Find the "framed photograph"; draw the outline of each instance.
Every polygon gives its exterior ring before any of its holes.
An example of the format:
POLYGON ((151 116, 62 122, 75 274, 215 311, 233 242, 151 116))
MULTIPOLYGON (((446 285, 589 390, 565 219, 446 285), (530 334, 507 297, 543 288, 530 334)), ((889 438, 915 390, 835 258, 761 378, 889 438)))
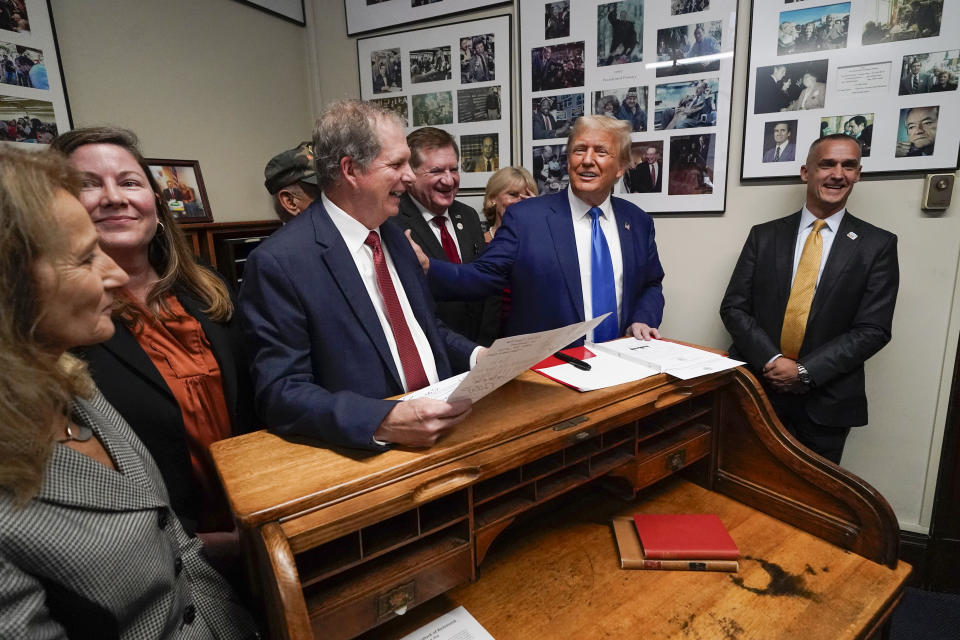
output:
POLYGON ((632 161, 614 191, 651 213, 723 212, 725 205, 733 65, 738 0, 601 0, 589 3, 570 0, 519 0, 522 163, 533 172, 541 194, 556 191, 568 185, 565 142, 576 119, 587 113, 628 121, 631 125, 632 161))
POLYGON ((243 3, 257 8, 271 14, 304 27, 305 21, 304 0, 237 0, 243 3))
POLYGON ((406 122, 407 132, 425 126, 439 127, 448 131, 457 141, 461 154, 461 190, 482 190, 492 173, 500 167, 513 165, 510 74, 511 64, 510 16, 487 19, 413 30, 384 36, 361 38, 357 41, 360 76, 361 98, 375 102, 398 114, 406 122))
POLYGON ((798 176, 810 144, 819 137, 840 132, 854 138, 861 147, 863 173, 952 170, 960 168, 960 93, 957 89, 960 72, 960 30, 940 27, 960 23, 960 3, 942 0, 852 0, 808 6, 806 2, 753 2, 742 168, 742 179, 798 176))
POLYGON ((510 0, 343 0, 345 9, 347 35, 354 35, 388 27, 395 27, 401 25, 455 14, 497 4, 504 4, 510 0))
POLYGON ((147 159, 151 173, 161 190, 161 196, 176 219, 183 223, 212 222, 213 218, 198 162, 190 160, 147 159))
POLYGON ((0 5, 0 142, 21 145, 47 144, 60 133, 69 130, 72 126, 49 3, 42 0, 1 0, 0 5))

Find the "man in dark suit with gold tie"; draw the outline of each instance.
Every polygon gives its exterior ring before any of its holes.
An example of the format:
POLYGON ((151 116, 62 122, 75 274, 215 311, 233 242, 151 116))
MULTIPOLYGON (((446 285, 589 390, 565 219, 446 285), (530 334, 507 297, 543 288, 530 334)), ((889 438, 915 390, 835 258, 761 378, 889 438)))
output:
POLYGON ((867 403, 864 384, 864 362, 889 342, 899 278, 895 235, 854 217, 844 207, 861 170, 859 145, 846 134, 835 134, 813 141, 800 177, 807 185, 807 201, 802 211, 752 228, 733 273, 720 308, 721 319, 733 338, 731 357, 743 360, 759 376, 782 423, 801 443, 839 465, 849 428, 867 424, 867 403))

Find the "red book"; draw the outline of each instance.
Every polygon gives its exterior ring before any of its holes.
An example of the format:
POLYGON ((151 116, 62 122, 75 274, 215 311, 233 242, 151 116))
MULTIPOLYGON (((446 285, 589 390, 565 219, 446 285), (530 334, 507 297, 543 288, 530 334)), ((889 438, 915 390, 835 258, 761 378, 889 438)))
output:
POLYGON ((652 559, 680 559, 689 560, 712 559, 734 560, 739 558, 739 550, 718 516, 710 514, 636 514, 633 519, 643 548, 644 557, 652 559))
MULTIPOLYGON (((530 367, 532 370, 554 381, 571 388, 575 388, 569 384, 551 376, 543 372, 542 369, 565 364, 566 363, 552 355, 530 367)), ((565 349, 560 352, 581 360, 586 361, 590 358, 594 357, 595 354, 583 346, 578 346, 565 349)))

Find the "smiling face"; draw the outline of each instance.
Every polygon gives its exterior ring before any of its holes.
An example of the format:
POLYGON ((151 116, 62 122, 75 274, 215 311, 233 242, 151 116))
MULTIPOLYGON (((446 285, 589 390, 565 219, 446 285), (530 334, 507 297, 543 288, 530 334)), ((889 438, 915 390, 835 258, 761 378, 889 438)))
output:
POLYGON ((773 130, 773 134, 774 140, 778 146, 783 143, 788 139, 789 135, 789 130, 788 126, 784 123, 777 123, 773 130))
POLYGON ((437 215, 441 214, 451 206, 458 192, 460 180, 458 157, 452 146, 438 148, 420 149, 419 154, 422 161, 415 171, 416 178, 409 188, 411 195, 430 211, 437 215))
POLYGON ((52 213, 57 223, 55 231, 63 235, 54 255, 47 255, 38 259, 32 267, 37 286, 39 318, 36 331, 39 340, 53 352, 58 354, 75 347, 97 344, 110 338, 114 332, 111 311, 114 291, 125 284, 129 277, 100 248, 97 241, 97 232, 84 206, 74 197, 65 191, 59 191, 52 202, 52 213))
POLYGON ((852 138, 826 140, 817 145, 807 158, 807 163, 801 167, 801 180, 807 184, 807 207, 817 218, 825 218, 844 207, 854 185, 860 178, 861 169, 860 162, 860 147, 852 138))
POLYGON ((537 195, 528 188, 525 182, 521 180, 510 184, 493 198, 496 214, 496 224, 499 225, 506 208, 511 205, 522 200, 537 195))
POLYGON ((575 195, 592 206, 599 206, 610 194, 613 186, 623 174, 623 168, 619 160, 619 146, 617 136, 610 130, 585 128, 576 137, 568 148, 568 170, 570 178, 570 186, 575 195))
POLYGON ((116 260, 120 255, 146 251, 156 232, 157 224, 157 199, 146 175, 133 155, 122 147, 111 144, 89 144, 78 148, 71 155, 72 163, 84 174, 80 199, 97 229, 103 249, 116 260))
POLYGON ((935 108, 914 108, 908 114, 906 118, 905 124, 909 140, 915 148, 922 148, 934 145, 937 132, 937 112, 935 108))
POLYGON ((653 164, 657 162, 658 158, 658 150, 654 147, 648 147, 645 151, 643 157, 645 162, 649 164, 653 164))
POLYGON ((482 142, 482 153, 485 158, 492 158, 494 154, 494 143, 492 138, 485 137, 482 142))
POLYGON ((401 196, 415 180, 415 176, 409 164, 410 153, 402 127, 391 120, 382 119, 374 124, 374 129, 379 132, 380 152, 370 163, 366 170, 362 170, 350 161, 351 183, 357 207, 349 213, 370 229, 378 227, 390 217, 398 213, 401 196))

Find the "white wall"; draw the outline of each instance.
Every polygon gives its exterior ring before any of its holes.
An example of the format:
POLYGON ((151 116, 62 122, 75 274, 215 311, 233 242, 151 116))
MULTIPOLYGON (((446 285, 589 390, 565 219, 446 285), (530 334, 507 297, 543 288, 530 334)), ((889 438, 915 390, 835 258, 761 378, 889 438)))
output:
POLYGON ((74 126, 113 124, 129 127, 140 136, 144 153, 147 157, 198 160, 216 222, 265 219, 273 216, 270 198, 263 186, 263 169, 270 157, 310 137, 312 125, 308 103, 307 42, 306 29, 233 0, 166 0, 150 2, 139 0, 51 0, 74 126))

